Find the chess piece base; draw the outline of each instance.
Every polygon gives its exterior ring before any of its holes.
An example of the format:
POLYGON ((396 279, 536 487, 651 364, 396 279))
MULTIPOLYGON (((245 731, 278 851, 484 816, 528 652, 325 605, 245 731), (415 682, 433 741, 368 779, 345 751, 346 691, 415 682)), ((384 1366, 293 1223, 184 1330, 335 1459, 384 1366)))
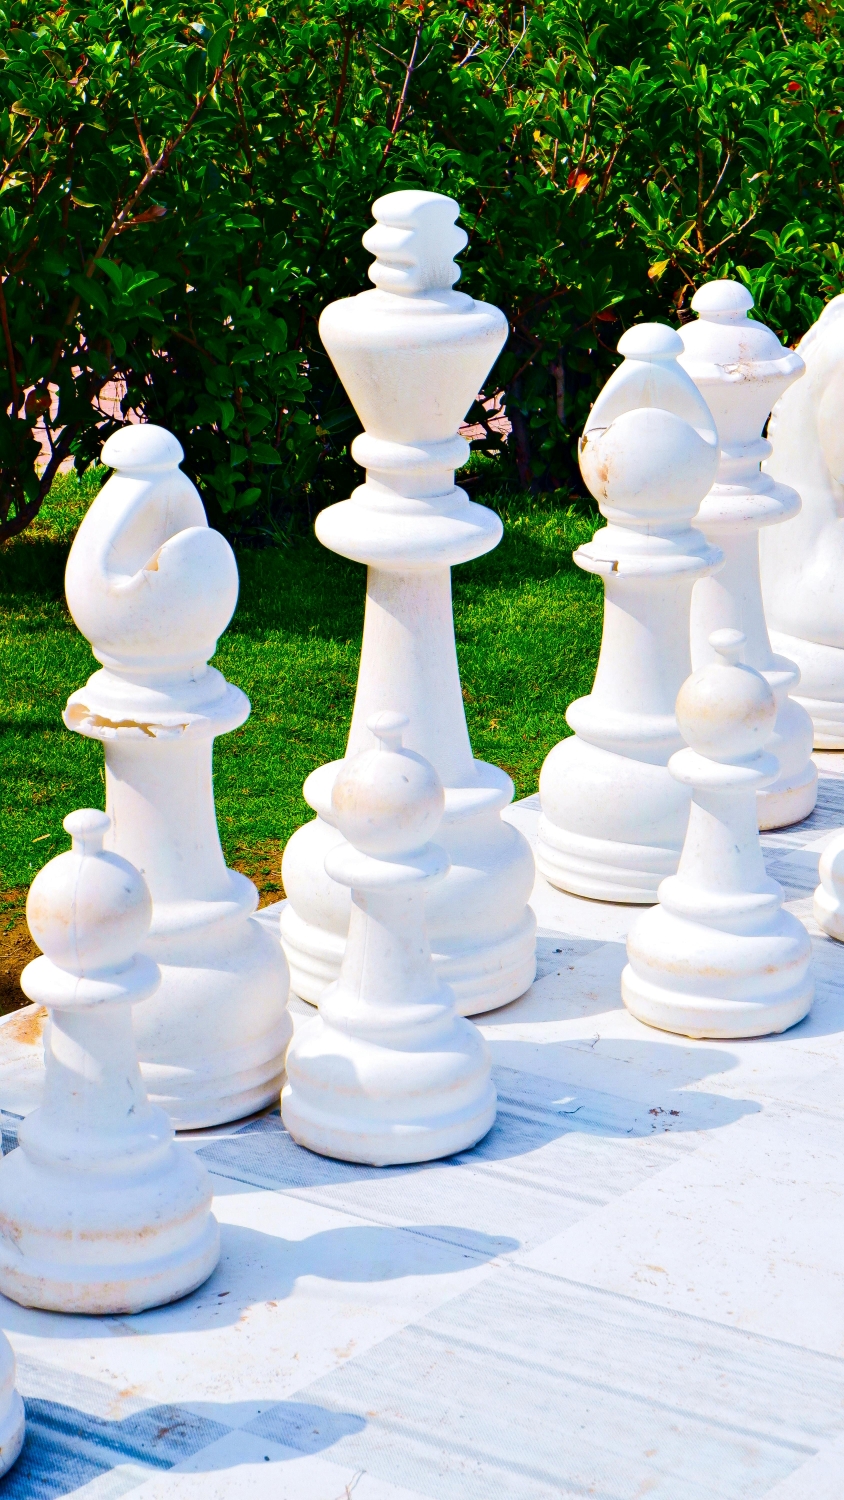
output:
POLYGON ((808 817, 817 802, 818 772, 812 761, 790 777, 782 777, 767 790, 757 793, 757 812, 760 831, 770 831, 797 823, 808 817))
POLYGON ((780 910, 769 932, 747 935, 682 920, 659 906, 643 916, 628 937, 629 962, 622 973, 622 1000, 634 1017, 655 1028, 695 1038, 734 1039, 761 1036, 785 1031, 803 1019, 812 1005, 814 988, 809 969, 811 946, 804 927, 794 916, 780 910))
POLYGON ((814 746, 818 749, 844 749, 844 648, 802 639, 776 631, 771 631, 771 642, 777 652, 792 659, 800 669, 800 692, 792 695, 811 717, 814 728, 814 746))
POLYGON ((678 784, 664 765, 614 754, 573 735, 559 743, 547 756, 539 782, 543 808, 535 853, 537 870, 556 888, 595 900, 648 905, 655 903, 660 880, 676 871, 687 825, 690 796, 687 788, 678 784), (618 836, 603 838, 584 831, 602 821, 618 836), (640 843, 636 835, 647 831, 649 843, 640 843))
POLYGON ((289 1060, 289 1081, 282 1093, 282 1118, 294 1141, 323 1156, 374 1166, 409 1164, 439 1159, 471 1148, 488 1133, 496 1117, 496 1092, 489 1078, 488 1052, 480 1034, 459 1016, 450 1031, 439 1038, 437 1052, 405 1051, 351 1036, 325 1024, 321 1015, 298 1030, 289 1060))
POLYGON ((17 1390, 12 1390, 6 1409, 0 1416, 0 1477, 6 1474, 19 1457, 25 1438, 25 1413, 23 1401, 17 1390))
POLYGON ((156 994, 134 1013, 134 1028, 142 1075, 151 1102, 164 1108, 176 1130, 199 1129, 240 1119, 276 1101, 283 1081, 285 1051, 292 1035, 292 1022, 286 1007, 288 979, 284 956, 276 937, 246 913, 254 903, 254 887, 237 875, 229 911, 216 915, 213 903, 203 903, 202 921, 192 928, 184 924, 185 913, 174 906, 174 928, 167 930, 167 910, 159 905, 156 924, 145 948, 161 967, 161 985, 156 994))
POLYGON ((21 1305, 54 1311, 87 1314, 131 1314, 175 1301, 193 1291, 211 1276, 219 1258, 219 1226, 209 1211, 211 1195, 207 1174, 186 1147, 169 1144, 170 1170, 163 1174, 159 1157, 149 1177, 103 1174, 99 1179, 35 1165, 19 1146, 0 1162, 0 1221, 5 1229, 0 1245, 0 1292, 21 1305))

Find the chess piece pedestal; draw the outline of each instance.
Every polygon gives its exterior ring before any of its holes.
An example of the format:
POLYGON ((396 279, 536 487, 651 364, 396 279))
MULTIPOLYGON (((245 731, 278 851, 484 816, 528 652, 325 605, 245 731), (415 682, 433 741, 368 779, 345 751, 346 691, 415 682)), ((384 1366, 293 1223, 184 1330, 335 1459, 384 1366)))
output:
POLYGON ((278 1097, 292 1025, 286 1007, 289 979, 282 948, 252 915, 259 899, 253 883, 225 865, 216 823, 212 773, 213 738, 242 724, 250 712, 247 697, 206 663, 233 611, 237 595, 237 570, 229 544, 207 525, 199 494, 178 467, 183 451, 171 434, 148 424, 123 428, 105 444, 102 460, 116 471, 88 511, 71 550, 66 581, 69 610, 103 667, 69 699, 64 716, 67 727, 102 742, 105 755, 107 809, 112 821, 110 846, 142 871, 153 897, 153 918, 145 950, 161 968, 162 982, 157 994, 138 1012, 136 1034, 142 1072, 151 1097, 167 1110, 176 1128, 199 1128, 241 1118, 278 1097))
POLYGON ((25 1438, 25 1415, 23 1401, 15 1386, 15 1359, 13 1351, 5 1334, 0 1333, 0 1477, 6 1474, 19 1457, 25 1438))
POLYGON ((706 405, 676 360, 683 347, 676 333, 661 325, 640 325, 624 335, 618 346, 626 361, 609 380, 592 408, 581 443, 581 471, 609 523, 573 555, 577 565, 604 578, 605 612, 600 657, 592 694, 571 704, 565 718, 576 733, 553 748, 543 764, 539 786, 542 811, 536 855, 537 868, 553 886, 595 899, 635 903, 653 903, 660 878, 676 869, 688 818, 689 792, 667 772, 668 758, 682 743, 673 714, 677 692, 689 669, 688 620, 693 583, 719 565, 720 552, 689 524, 718 464, 716 433, 706 405))
POLYGON ((691 301, 698 321, 684 325, 680 333, 685 348, 680 360, 711 408, 718 430, 721 454, 717 480, 703 501, 696 521, 710 541, 722 550, 726 561, 716 577, 700 580, 693 591, 691 617, 692 664, 695 669, 714 659, 708 638, 719 628, 741 629, 747 639, 747 661, 767 679, 777 701, 777 723, 770 747, 781 768, 776 782, 760 791, 758 806, 760 828, 773 829, 799 821, 811 812, 817 798, 817 771, 811 759, 813 728, 805 710, 791 695, 800 680, 796 663, 772 652, 763 607, 759 567, 759 532, 798 514, 801 496, 760 471, 760 461, 772 452, 770 442, 760 434, 775 401, 804 371, 801 356, 783 347, 771 329, 747 316, 754 302, 742 284, 724 279, 704 284, 691 301))
MULTIPOLYGON (((502 537, 502 523, 492 511, 472 503, 454 483, 454 468, 465 463, 470 449, 455 431, 506 339, 507 322, 499 311, 451 289, 459 273, 452 257, 467 241, 454 223, 458 205, 435 193, 399 192, 378 200, 372 209, 377 222, 363 241, 378 256, 369 274, 377 289, 330 305, 320 319, 321 338, 366 430, 353 441, 352 454, 367 476, 349 500, 324 509, 317 518, 316 533, 327 548, 368 565, 366 610, 360 670, 346 759, 370 744, 365 722, 379 710, 397 707, 408 716, 407 744, 433 763, 445 787, 445 813, 437 837, 448 854, 449 873, 427 896, 427 918, 436 971, 454 990, 459 1013, 470 1015, 506 1004, 529 988, 535 973, 535 920, 528 903, 535 873, 528 841, 499 816, 515 791, 507 773, 473 757, 466 724, 455 646, 451 596, 451 567, 489 552, 502 537)), ((332 814, 332 786, 344 761, 315 770, 305 783, 304 796, 319 816, 294 834, 285 851, 282 872, 287 898, 280 924, 295 993, 314 1004, 339 973, 352 908, 347 886, 327 879, 324 859, 343 842, 332 814)))
POLYGON ((756 795, 780 775, 776 758, 765 748, 773 736, 777 713, 775 697, 763 675, 739 664, 746 638, 736 630, 714 632, 710 644, 721 659, 692 674, 677 696, 677 719, 688 746, 670 758, 670 773, 692 790, 691 814, 678 872, 661 883, 658 904, 639 918, 627 937, 628 964, 622 974, 622 999, 633 1015, 653 1027, 697 1038, 742 1038, 783 1031, 799 1022, 809 1011, 813 996, 810 941, 803 925, 782 907, 783 892, 764 870, 756 814, 756 795))
POLYGON ((437 974, 432 961, 425 923, 425 890, 447 876, 447 855, 427 838, 441 826, 444 798, 437 772, 420 756, 400 747, 407 716, 382 712, 368 720, 381 748, 362 752, 344 763, 333 785, 332 811, 343 840, 325 858, 329 876, 351 890, 351 920, 338 981, 322 995, 318 1016, 298 1029, 288 1052, 287 1082, 282 1094, 282 1119, 295 1141, 316 1152, 343 1160, 382 1165, 427 1161, 468 1149, 490 1130, 497 1110, 488 1047, 475 1027, 455 1012, 453 993, 437 974))
POLYGON ((176 1145, 166 1113, 148 1102, 137 1062, 132 1021, 133 1005, 139 1014, 159 984, 158 966, 138 949, 147 933, 152 909, 146 883, 125 859, 102 850, 109 819, 102 813, 86 810, 69 815, 64 825, 73 838, 73 849, 50 862, 34 880, 26 907, 30 930, 44 953, 25 968, 20 984, 30 999, 50 1010, 43 1103, 20 1124, 19 1146, 0 1161, 0 1292, 23 1305, 65 1312, 107 1314, 132 1313, 178 1299, 206 1281, 219 1257, 219 1230, 210 1208, 212 1192, 208 1173, 189 1148, 176 1145))
POLYGON ((801 510, 780 525, 760 532, 761 579, 765 610, 774 649, 795 662, 801 674, 796 700, 811 716, 816 748, 844 750, 844 421, 844 295, 833 298, 796 349, 806 366, 806 376, 783 393, 773 411, 767 433, 772 451, 762 467, 771 480, 798 490, 802 500, 801 510))

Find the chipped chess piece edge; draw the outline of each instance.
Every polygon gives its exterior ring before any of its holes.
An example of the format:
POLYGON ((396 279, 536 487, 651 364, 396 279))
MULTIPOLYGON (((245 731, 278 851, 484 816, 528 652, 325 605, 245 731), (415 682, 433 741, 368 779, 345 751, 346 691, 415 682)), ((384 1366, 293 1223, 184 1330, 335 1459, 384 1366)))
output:
POLYGON ((448 874, 446 852, 427 838, 441 823, 443 787, 432 765, 400 743, 407 716, 382 710, 367 721, 379 748, 364 751, 346 762, 333 787, 334 816, 345 840, 326 855, 328 875, 352 891, 350 931, 338 980, 322 997, 318 1016, 297 1029, 287 1055, 287 1082, 282 1093, 282 1120, 295 1142, 325 1156, 377 1166, 424 1162, 467 1150, 485 1136, 494 1122, 497 1104, 487 1044, 472 1023, 456 1014, 453 992, 436 974, 425 929, 425 891, 448 874))

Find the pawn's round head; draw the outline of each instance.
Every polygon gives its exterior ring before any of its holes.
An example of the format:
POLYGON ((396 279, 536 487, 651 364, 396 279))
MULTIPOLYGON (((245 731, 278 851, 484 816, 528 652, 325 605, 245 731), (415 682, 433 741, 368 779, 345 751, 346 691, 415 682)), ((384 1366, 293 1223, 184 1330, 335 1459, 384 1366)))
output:
POLYGON ((127 423, 108 438, 102 449, 101 460, 106 467, 119 471, 140 472, 156 472, 176 469, 184 458, 184 451, 175 436, 168 430, 151 423, 127 423))
POLYGON ((332 809, 338 829, 352 846, 366 854, 386 858, 418 850, 433 836, 441 820, 444 808, 444 793, 442 784, 433 766, 420 755, 402 747, 402 733, 409 720, 404 715, 383 711, 367 720, 367 727, 378 742, 378 748, 362 752, 346 764, 336 778, 332 794, 332 809))
POLYGON ((151 898, 143 877, 127 860, 103 849, 103 840, 110 826, 110 818, 96 809, 81 809, 69 815, 62 824, 72 838, 72 849, 49 862, 34 879, 27 901, 27 921, 35 943, 56 966, 79 976, 126 967, 140 947, 148 932, 152 914, 151 898))
POLYGON ((676 715, 680 731, 687 744, 700 755, 719 762, 741 761, 756 754, 770 739, 776 719, 776 705, 773 693, 762 675, 742 662, 746 639, 741 631, 723 628, 711 634, 708 641, 718 654, 718 659, 692 674, 682 685, 676 701, 676 715))
POLYGON ((707 282, 700 287, 692 299, 691 306, 702 320, 721 323, 741 323, 747 320, 748 315, 754 304, 753 297, 743 284, 732 279, 726 278, 707 282))

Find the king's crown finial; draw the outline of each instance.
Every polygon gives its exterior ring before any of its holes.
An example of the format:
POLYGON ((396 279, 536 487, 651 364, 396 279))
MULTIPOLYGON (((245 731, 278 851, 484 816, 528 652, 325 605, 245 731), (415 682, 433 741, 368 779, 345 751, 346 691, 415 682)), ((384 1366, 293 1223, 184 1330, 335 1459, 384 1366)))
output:
POLYGON ((445 195, 417 190, 405 190, 382 196, 373 205, 372 210, 376 223, 363 237, 363 246, 377 257, 368 270, 369 278, 379 290, 403 296, 413 296, 434 289, 449 290, 459 278, 460 270, 452 258, 466 246, 468 236, 454 223, 460 211, 457 202, 445 195))

